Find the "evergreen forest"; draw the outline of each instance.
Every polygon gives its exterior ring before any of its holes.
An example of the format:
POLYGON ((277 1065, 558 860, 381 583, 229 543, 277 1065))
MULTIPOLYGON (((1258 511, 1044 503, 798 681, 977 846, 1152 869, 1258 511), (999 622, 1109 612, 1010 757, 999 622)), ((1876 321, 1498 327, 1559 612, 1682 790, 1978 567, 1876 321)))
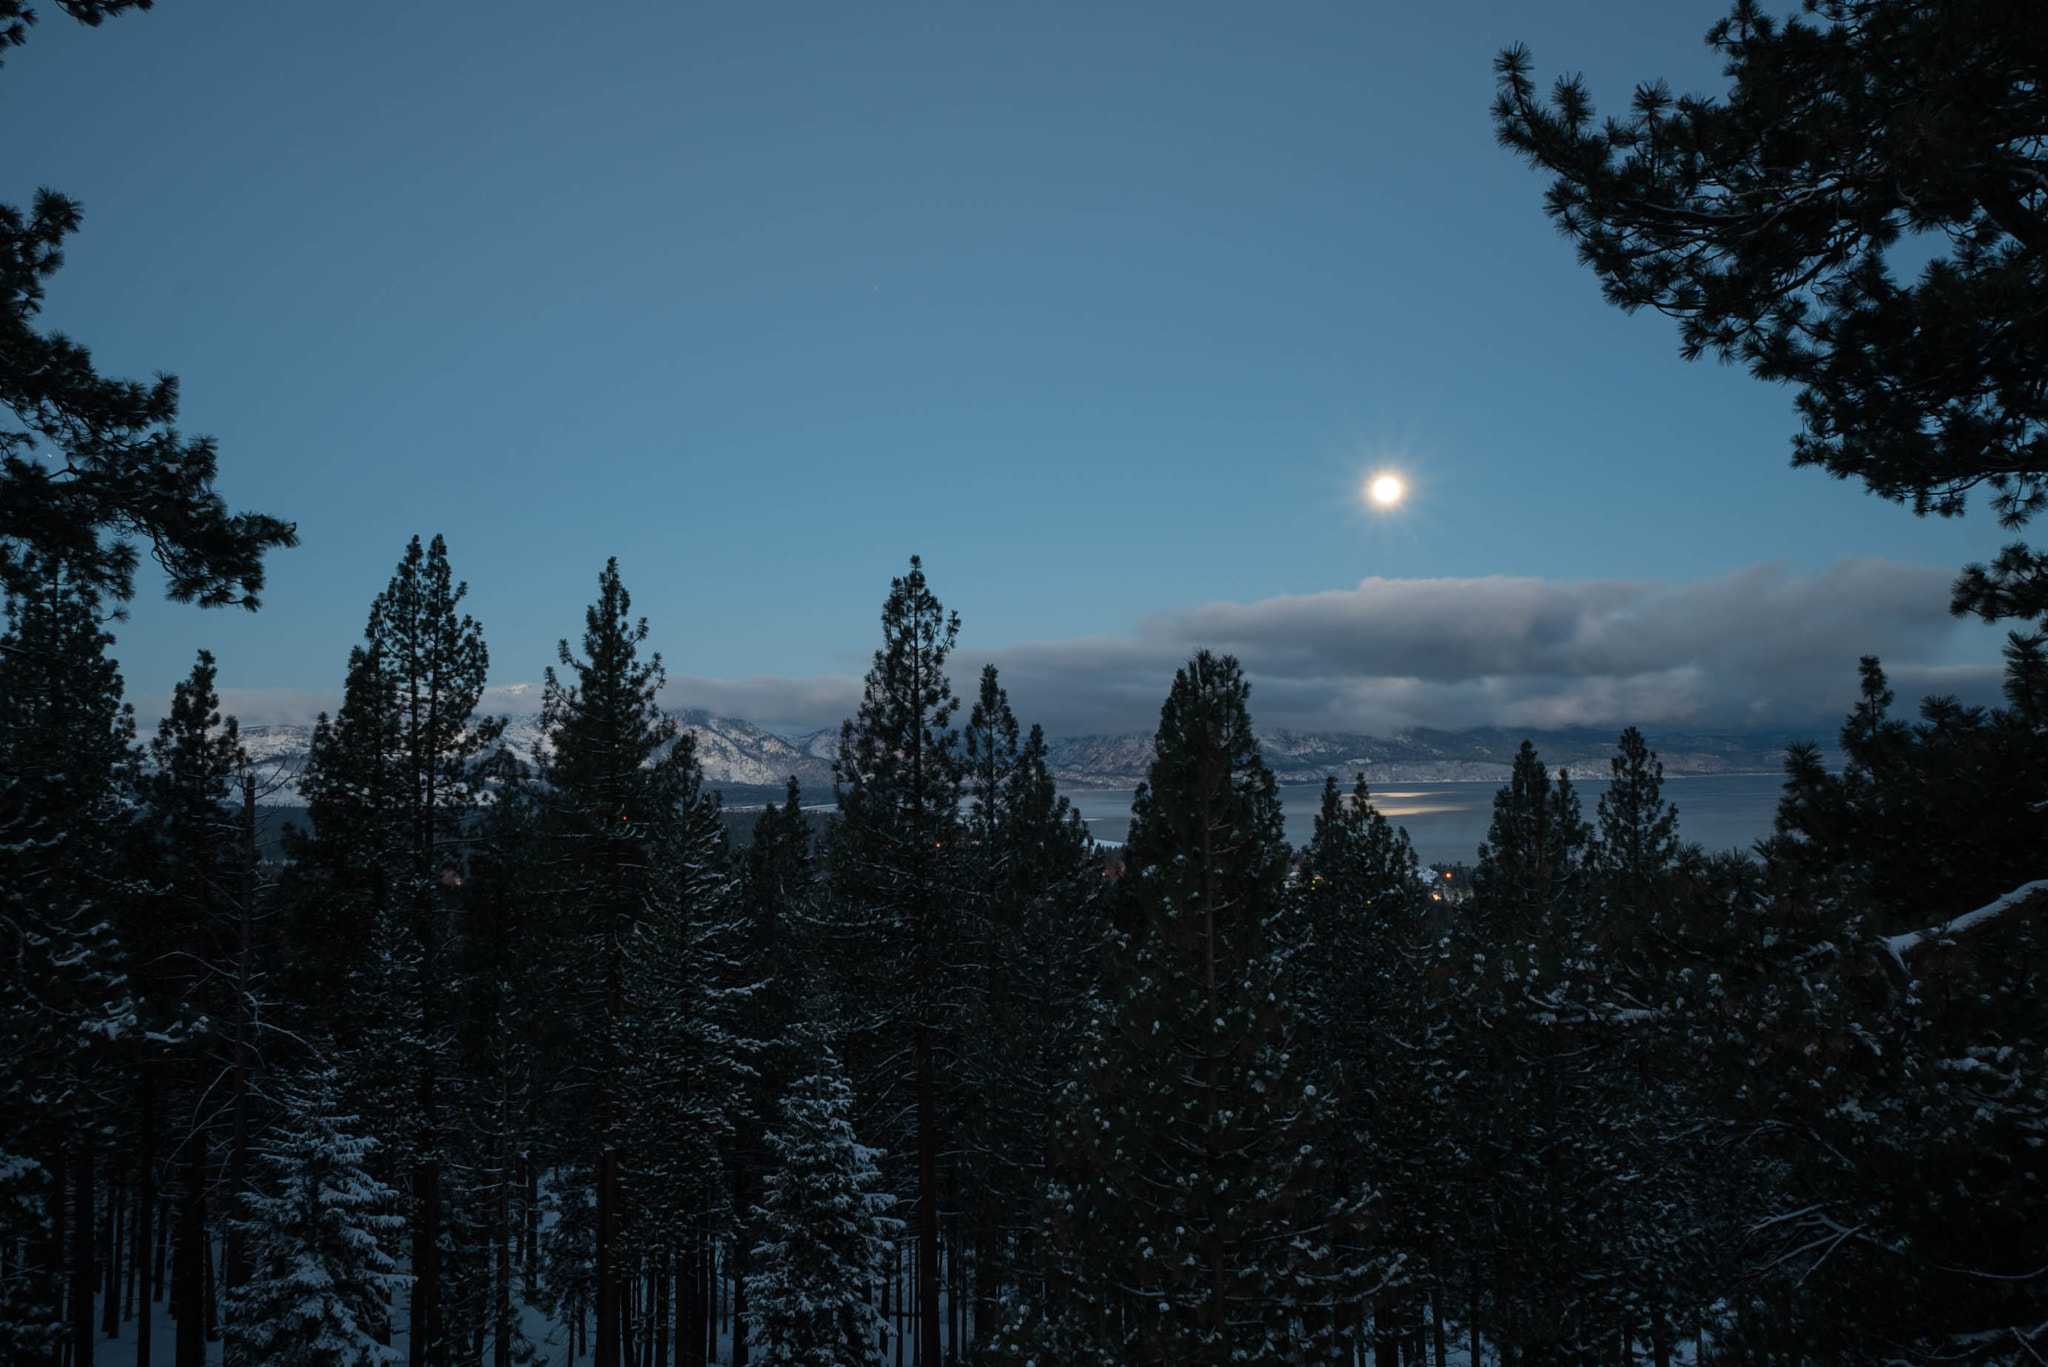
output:
MULTIPOLYGON (((1743 852, 1684 844, 1656 753, 1628 727, 1595 805, 1525 742, 1460 897, 1448 895, 1358 775, 1331 774, 1308 843, 1289 847, 1240 661, 1197 650, 1167 687, 1126 843, 1096 842, 1048 772, 1046 731, 1015 712, 999 672, 956 655, 959 624, 915 555, 887 588, 859 707, 839 731, 833 781, 733 824, 662 695, 661 639, 610 560, 545 673, 541 744, 526 763, 479 706, 493 662, 444 539, 415 536, 372 601, 297 780, 307 815, 266 854, 270 768, 250 758, 205 649, 151 733, 127 704, 109 630, 147 546, 179 600, 252 609, 290 524, 221 501, 211 445, 175 432, 177 388, 101 378, 83 348, 33 323, 77 206, 48 191, 26 212, 0 206, 0 395, 20 426, 0 441, 0 1361, 32 1365, 404 1367, 1328 1363, 1378 1367, 2040 1363, 2048 1354, 2048 666, 2041 555, 2020 543, 1957 581, 1956 610, 2009 620, 2001 704, 1900 699, 1868 655, 1831 769, 1816 745, 1789 750, 1773 835, 1743 852)), ((2041 508, 2048 181, 2038 64, 2048 10, 1837 0, 1775 22, 1744 0, 1716 33, 1737 83, 1729 101, 1686 104, 1646 86, 1628 118, 1601 123, 1572 82, 1542 100, 1519 48, 1500 58, 1499 137, 1553 179, 1548 205, 1614 303, 1673 314, 1691 354, 1716 351, 1800 392, 1803 460, 1937 515, 1984 486, 2015 530, 2041 508), (1910 67, 1954 84, 1926 145, 1860 135, 1861 96, 1910 67), (1958 244, 1911 286, 1885 275, 1886 225, 1917 214, 1958 244), (1956 146, 2026 149, 1989 170, 1956 146)), ((27 11, 0 0, 0 50, 28 40, 27 11)), ((93 25, 130 0, 58 0, 93 25)))

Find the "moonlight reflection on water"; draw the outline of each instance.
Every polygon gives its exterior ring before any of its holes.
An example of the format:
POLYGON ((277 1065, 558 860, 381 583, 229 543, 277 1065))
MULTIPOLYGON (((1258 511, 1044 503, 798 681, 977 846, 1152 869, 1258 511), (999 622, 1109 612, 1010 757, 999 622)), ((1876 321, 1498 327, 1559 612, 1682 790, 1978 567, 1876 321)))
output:
MULTIPOLYGON (((1432 784, 1408 782, 1369 795, 1374 806, 1396 824, 1406 828, 1422 862, 1472 862, 1490 823, 1494 795, 1501 785, 1484 781, 1432 784)), ((1770 834, 1783 779, 1777 773, 1666 778, 1663 795, 1679 809, 1679 837, 1714 850, 1745 847, 1770 834)), ((1071 790, 1067 793, 1097 839, 1121 842, 1127 834, 1132 790, 1071 790)), ((1297 847, 1308 842, 1320 803, 1322 784, 1281 784, 1287 840, 1297 847)), ((1608 787, 1606 780, 1573 780, 1587 822, 1596 821, 1598 800, 1608 787)))

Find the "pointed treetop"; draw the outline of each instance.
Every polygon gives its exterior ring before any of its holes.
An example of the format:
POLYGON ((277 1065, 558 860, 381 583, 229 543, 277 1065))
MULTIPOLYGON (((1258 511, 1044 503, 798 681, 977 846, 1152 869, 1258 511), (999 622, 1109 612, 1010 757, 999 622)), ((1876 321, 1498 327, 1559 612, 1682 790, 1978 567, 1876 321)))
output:
POLYGON ((1136 792, 1126 854, 1131 866, 1142 866, 1183 851, 1208 850, 1221 857, 1226 851, 1212 848, 1218 835, 1239 843, 1254 861, 1286 860, 1283 815, 1274 776, 1263 762, 1248 714, 1249 686, 1235 657, 1201 650, 1177 673, 1162 710, 1148 779, 1136 792))

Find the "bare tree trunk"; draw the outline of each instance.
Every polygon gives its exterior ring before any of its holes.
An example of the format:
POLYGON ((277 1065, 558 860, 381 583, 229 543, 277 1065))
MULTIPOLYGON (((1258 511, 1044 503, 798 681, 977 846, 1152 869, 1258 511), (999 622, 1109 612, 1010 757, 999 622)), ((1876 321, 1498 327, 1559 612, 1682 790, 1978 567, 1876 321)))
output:
POLYGON ((408 1359, 411 1367, 439 1367, 445 1358, 440 1322, 438 1229, 440 1200, 437 1163, 430 1157, 415 1161, 413 1176, 415 1206, 412 1269, 415 1280, 411 1291, 408 1359))
MULTIPOLYGON (((251 1058, 251 1028, 250 1011, 252 936, 257 869, 255 779, 253 773, 242 774, 242 841, 243 869, 239 912, 235 1026, 232 1072, 233 1128, 229 1167, 230 1215, 248 1187, 249 1147, 249 1070, 251 1058)), ((231 1220, 227 1228, 224 1279, 229 1290, 246 1283, 249 1273, 244 1237, 237 1221, 231 1220)))
POLYGON ((732 1346, 731 1357, 732 1367, 747 1367, 748 1356, 746 1273, 747 1262, 745 1237, 741 1236, 735 1239, 734 1255, 732 1259, 732 1346))
POLYGON ((103 1230, 101 1280, 104 1295, 100 1317, 100 1332, 106 1338, 117 1339, 119 1335, 122 1281, 121 1236, 126 1203, 126 1185, 110 1181, 103 1230))
MULTIPOLYGON (((156 1228, 151 1283, 153 1300, 164 1301, 168 1290, 167 1259, 169 1254, 171 1221, 169 1203, 160 1197, 153 1215, 156 1228)), ((155 1172, 151 1171, 151 1188, 155 1190, 155 1172)))
POLYGON ((531 1300, 537 1288, 538 1238, 538 1166, 530 1152, 524 1157, 525 1173, 525 1201, 523 1211, 523 1236, 522 1253, 525 1295, 531 1300))
POLYGON ((595 1285, 596 1305, 596 1352, 594 1367, 621 1367, 619 1329, 619 1296, 614 1262, 617 1231, 616 1155, 608 1139, 600 1156, 598 1175, 595 1285))
POLYGON ((917 1286, 919 1317, 919 1361, 927 1367, 938 1367, 942 1360, 939 1279, 936 1093, 934 1046, 931 1027, 921 1008, 916 1030, 917 1147, 918 1151, 917 1286))
POLYGON ((94 1245, 95 1239, 93 1157, 82 1150, 73 1161, 75 1175, 72 1185, 74 1204, 72 1221, 71 1320, 74 1367, 93 1367, 95 1342, 93 1309, 95 1273, 94 1245))
POLYGON ((202 1301, 204 1313, 204 1334, 207 1342, 218 1342, 221 1338, 220 1308, 214 1250, 210 1239, 202 1237, 199 1245, 202 1274, 202 1301))
POLYGON ((618 1298, 619 1344, 620 1359, 623 1367, 637 1367, 638 1363, 634 1333, 635 1293, 637 1278, 626 1276, 618 1280, 616 1294, 618 1298))
POLYGON ((511 1175, 507 1169, 504 1135, 505 1124, 503 1099, 501 1091, 498 1133, 494 1140, 497 1184, 497 1210, 495 1224, 495 1272, 493 1285, 494 1367, 511 1367, 511 1339, 513 1326, 511 1248, 515 1233, 511 1226, 510 1183, 511 1175))
POLYGON ((651 1320, 649 1336, 652 1347, 653 1367, 668 1367, 668 1340, 667 1327, 670 1278, 667 1256, 657 1258, 649 1289, 649 1301, 651 1308, 651 1320))
POLYGON ((204 1304, 205 1263, 204 1238, 205 1207, 204 1198, 205 1167, 203 1138, 195 1134, 190 1141, 193 1151, 178 1230, 173 1271, 171 1305, 176 1321, 174 1367, 204 1367, 206 1320, 204 1304))

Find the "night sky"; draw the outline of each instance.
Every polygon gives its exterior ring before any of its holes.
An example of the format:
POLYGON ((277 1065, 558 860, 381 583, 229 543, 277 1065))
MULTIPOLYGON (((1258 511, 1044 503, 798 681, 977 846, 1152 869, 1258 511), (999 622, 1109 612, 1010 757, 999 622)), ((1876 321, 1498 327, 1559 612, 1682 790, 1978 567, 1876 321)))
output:
POLYGON ((1485 724, 1807 725, 1841 712, 1861 653, 1882 653, 1900 685, 1991 697, 2000 633, 1946 616, 1948 578, 2001 540, 1989 515, 1930 522, 1815 471, 1790 470, 1791 394, 1718 364, 1681 362, 1671 322, 1613 311, 1541 213, 1542 179, 1493 143, 1491 57, 1523 40, 1544 79, 1581 69, 1608 111, 1642 78, 1716 90, 1712 4, 876 7, 169 0, 87 31, 53 8, 0 73, 0 200, 23 205, 40 184, 82 199, 87 218, 52 286, 44 321, 89 344, 106 372, 182 377, 185 430, 218 436, 229 503, 296 519, 304 545, 274 556, 260 614, 173 606, 146 580, 116 650, 145 720, 203 645, 219 654, 226 703, 249 721, 302 720, 337 697, 347 651, 410 536, 443 533, 493 650, 493 705, 527 711, 558 637, 577 634, 605 557, 615 554, 673 677, 666 701, 798 727, 845 716, 877 635, 880 600, 913 551, 964 623, 955 681, 997 659, 1025 716, 1058 733, 1145 728, 1173 664, 1198 644, 1238 651, 1252 672, 1258 720, 1329 731, 1485 724), (1366 507, 1362 482, 1391 468, 1411 490, 1392 512, 1366 507))

